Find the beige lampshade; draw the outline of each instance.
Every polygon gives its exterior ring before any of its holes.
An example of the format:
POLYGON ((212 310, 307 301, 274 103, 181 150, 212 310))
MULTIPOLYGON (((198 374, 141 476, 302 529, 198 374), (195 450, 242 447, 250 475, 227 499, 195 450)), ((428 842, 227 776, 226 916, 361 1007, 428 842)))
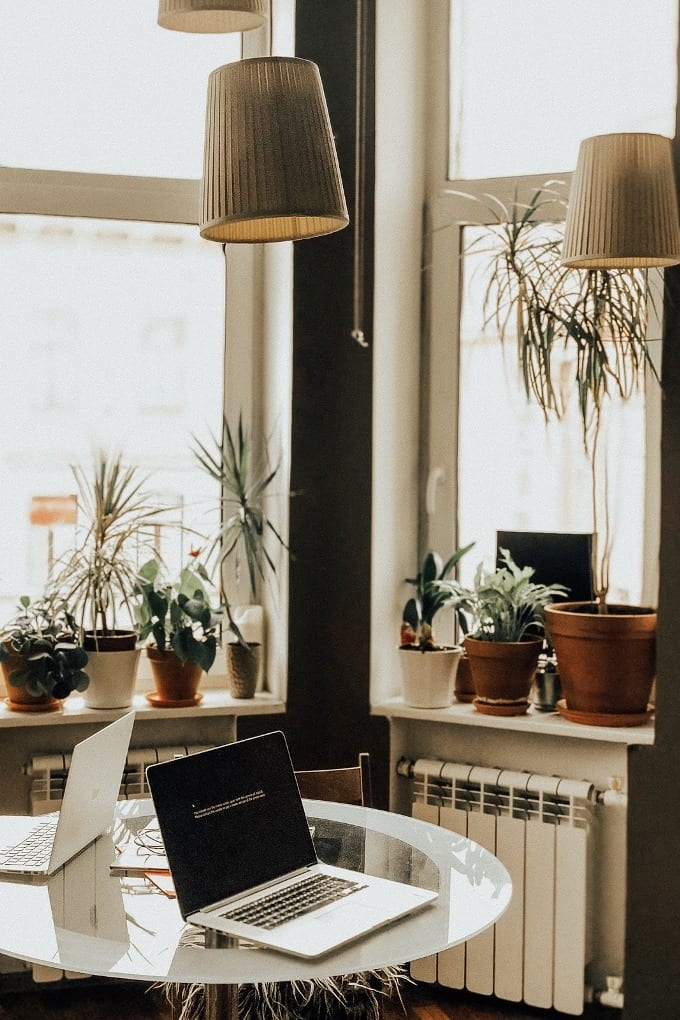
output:
POLYGON ((268 18, 268 0, 159 0, 159 5, 157 22, 159 26, 172 30, 194 33, 219 33, 242 32, 260 27, 268 18))
POLYGON ((261 57, 227 64, 214 70, 209 76, 201 205, 200 233, 204 238, 220 242, 269 242, 307 238, 340 230, 349 222, 333 136, 318 67, 310 61, 289 57, 261 57))
POLYGON ((622 133, 596 136, 585 139, 580 146, 576 170, 572 180, 566 223, 562 261, 564 265, 579 268, 640 268, 669 266, 680 262, 680 228, 670 139, 661 135, 642 133, 622 133))

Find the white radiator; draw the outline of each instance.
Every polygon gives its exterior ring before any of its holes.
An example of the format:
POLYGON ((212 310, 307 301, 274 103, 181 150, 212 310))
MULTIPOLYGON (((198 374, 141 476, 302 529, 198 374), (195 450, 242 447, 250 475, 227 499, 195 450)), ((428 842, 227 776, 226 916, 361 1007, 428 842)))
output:
MULTIPOLYGON (((27 765, 25 771, 32 779, 30 791, 30 811, 32 815, 40 815, 59 809, 63 798, 63 791, 71 760, 71 753, 34 756, 27 765)), ((141 748, 129 750, 122 778, 119 796, 119 800, 147 798, 150 796, 145 771, 148 765, 208 749, 207 745, 178 745, 174 746, 141 748)))
POLYGON ((576 1015, 583 1013, 585 984, 584 971, 588 960, 587 897, 596 792, 592 783, 439 761, 417 759, 408 771, 413 777, 412 816, 449 828, 476 841, 496 855, 509 871, 514 888, 510 907, 495 926, 464 944, 411 964, 411 974, 415 979, 484 994, 576 1015))

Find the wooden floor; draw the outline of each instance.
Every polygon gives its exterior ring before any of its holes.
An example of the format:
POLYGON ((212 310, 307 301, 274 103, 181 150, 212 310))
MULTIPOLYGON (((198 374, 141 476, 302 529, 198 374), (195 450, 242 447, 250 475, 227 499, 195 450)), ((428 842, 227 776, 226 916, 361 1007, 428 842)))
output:
MULTIPOLYGON (((118 983, 105 986, 84 986, 74 982, 72 986, 55 988, 44 986, 41 990, 21 991, 0 995, 0 1020, 171 1020, 169 1012, 159 993, 147 990, 144 986, 131 983, 118 983)), ((565 1014, 502 1003, 496 1000, 424 986, 406 987, 405 996, 405 1011, 397 1004, 388 1004, 385 1010, 385 1020, 492 1020, 565 1020, 565 1014)), ((583 1016, 589 1020, 619 1020, 621 1013, 593 1005, 583 1016)))

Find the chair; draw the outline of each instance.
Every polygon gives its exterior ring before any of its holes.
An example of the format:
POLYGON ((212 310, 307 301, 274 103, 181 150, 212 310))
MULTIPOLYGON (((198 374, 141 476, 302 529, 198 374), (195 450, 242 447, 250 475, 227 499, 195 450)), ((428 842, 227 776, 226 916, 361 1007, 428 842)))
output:
POLYGON ((368 753, 363 752, 359 754, 358 765, 346 768, 317 770, 296 772, 296 777, 302 798, 359 805, 372 808, 373 804, 370 758, 368 753))

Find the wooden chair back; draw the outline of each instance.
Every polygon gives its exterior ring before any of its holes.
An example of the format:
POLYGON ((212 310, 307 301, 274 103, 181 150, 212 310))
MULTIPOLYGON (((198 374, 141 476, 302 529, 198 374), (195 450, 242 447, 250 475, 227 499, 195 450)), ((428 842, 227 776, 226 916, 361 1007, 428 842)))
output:
POLYGON ((370 755, 364 752, 359 754, 357 766, 335 769, 327 769, 296 772, 296 777, 302 798, 362 805, 370 808, 373 802, 370 763, 370 755))

